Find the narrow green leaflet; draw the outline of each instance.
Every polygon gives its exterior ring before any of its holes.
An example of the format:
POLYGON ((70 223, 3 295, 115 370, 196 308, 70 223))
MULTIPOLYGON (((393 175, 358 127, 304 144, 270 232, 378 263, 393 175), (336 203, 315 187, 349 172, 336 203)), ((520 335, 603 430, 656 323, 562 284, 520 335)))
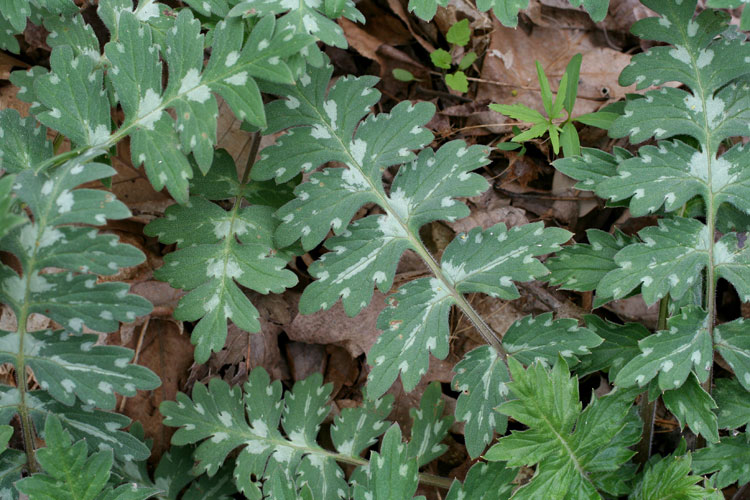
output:
MULTIPOLYGON (((353 489, 353 500, 364 500, 385 498, 412 499, 418 485, 418 463, 416 458, 409 456, 409 451, 402 441, 401 431, 399 425, 395 424, 389 428, 384 437, 380 453, 373 451, 369 464, 365 466, 362 475, 366 484, 356 484, 353 489)), ((425 499, 421 495, 418 499, 425 499)))
POLYGON ((495 431, 503 435, 507 427, 507 417, 496 412, 495 408, 508 399, 509 392, 507 385, 510 379, 506 365, 491 346, 485 345, 471 351, 453 368, 456 374, 451 382, 453 390, 461 393, 456 403, 455 416, 456 420, 465 422, 465 440, 468 453, 473 458, 479 456, 492 439, 495 431))
POLYGON ((750 399, 746 390, 735 378, 717 378, 714 382, 713 396, 719 409, 718 414, 718 427, 724 429, 736 429, 741 427, 750 423, 750 399))
MULTIPOLYGON (((300 312, 310 313, 332 305, 341 297, 346 312, 352 317, 370 302, 374 282, 383 293, 390 290, 398 261, 406 248, 417 249, 408 233, 417 234, 421 226, 434 220, 454 220, 469 215, 468 207, 454 198, 473 196, 484 191, 488 185, 482 177, 471 172, 487 163, 487 150, 481 146, 466 147, 462 141, 454 141, 444 145, 436 153, 429 149, 423 150, 412 164, 402 166, 392 184, 388 201, 391 206, 400 209, 396 214, 371 216, 352 222, 345 233, 328 239, 324 245, 333 252, 323 256, 310 267, 310 273, 318 279, 306 288, 300 301, 300 312)), ((308 192, 300 190, 298 196, 308 192)))
MULTIPOLYGON (((174 205, 166 210, 165 217, 154 221, 145 228, 145 234, 157 236, 162 243, 177 243, 177 250, 165 256, 165 265, 155 272, 155 278, 169 282, 171 286, 190 291, 180 300, 174 316, 182 320, 198 322, 193 330, 191 338, 196 347, 194 355, 197 362, 205 362, 211 353, 220 350, 224 345, 227 333, 227 323, 229 319, 241 329, 251 332, 260 331, 259 313, 238 285, 252 289, 260 293, 280 293, 297 283, 296 275, 285 268, 287 261, 275 255, 272 235, 276 225, 272 215, 273 208, 259 205, 242 207, 238 200, 229 211, 202 197, 193 196, 186 206, 174 205)), ((225 153, 216 161, 217 165, 233 165, 231 158, 225 153)))
POLYGON ((682 429, 687 424, 694 433, 703 436, 709 443, 715 443, 719 441, 717 417, 713 410, 717 405, 713 398, 702 388, 695 375, 690 375, 684 384, 677 389, 665 391, 663 395, 663 400, 666 407, 678 420, 682 429))
POLYGON ((643 478, 629 498, 633 500, 665 500, 673 498, 678 498, 682 500, 705 500, 709 492, 696 484, 704 478, 698 475, 690 475, 692 458, 690 454, 682 456, 669 456, 648 465, 643 478))
POLYGON ((413 422, 411 430, 411 437, 407 449, 409 458, 416 458, 418 467, 424 466, 446 452, 448 448, 446 444, 441 444, 448 433, 449 429, 453 422, 453 417, 449 415, 444 417, 445 402, 442 398, 442 390, 439 382, 433 382, 427 387, 422 396, 419 408, 411 408, 409 412, 413 422))
POLYGON ((0 239, 14 227, 24 222, 25 218, 17 214, 18 210, 15 209, 15 201, 12 192, 12 186, 15 180, 15 175, 7 174, 0 178, 0 239))
POLYGON ((692 370, 697 376, 701 383, 707 379, 713 362, 713 346, 707 327, 708 318, 704 310, 694 306, 689 306, 682 309, 681 313, 668 319, 669 330, 660 331, 638 342, 641 354, 630 361, 619 371, 615 379, 616 384, 625 387, 637 386, 642 387, 658 375, 658 384, 663 391, 681 387, 692 370))
POLYGON ((620 493, 607 479, 607 474, 620 469, 634 453, 627 448, 638 440, 639 436, 630 432, 628 428, 639 424, 631 411, 632 400, 636 392, 618 389, 600 398, 594 398, 582 413, 577 379, 569 377, 567 365, 561 358, 550 372, 540 363, 535 363, 525 370, 514 358, 508 358, 512 381, 507 385, 515 398, 500 405, 499 411, 527 426, 528 430, 515 432, 500 439, 484 456, 491 461, 507 461, 507 466, 536 465, 536 473, 530 481, 515 492, 513 499, 531 499, 602 498, 600 491, 616 495, 620 493))
POLYGON ((742 317, 736 320, 716 326, 714 330, 714 338, 715 346, 717 350, 734 371, 738 381, 746 390, 750 391, 750 338, 748 325, 742 317))
POLYGON ((103 89, 103 73, 101 69, 96 69, 96 62, 87 56, 75 56, 71 47, 64 45, 53 50, 50 59, 51 72, 38 76, 34 81, 34 90, 37 98, 44 107, 45 111, 38 112, 36 116, 44 125, 60 132, 77 145, 98 148, 106 145, 110 138, 110 106, 109 101, 103 89))
POLYGON ((511 483, 517 474, 517 470, 506 466, 501 462, 477 462, 470 469, 463 484, 454 480, 445 500, 508 500, 515 486, 511 483))
POLYGON ((602 343, 603 339, 587 328, 579 326, 577 320, 568 318, 553 320, 551 312, 534 317, 530 315, 514 322, 503 336, 503 346, 509 355, 524 365, 529 365, 537 361, 550 366, 561 356, 565 359, 569 366, 575 366, 579 361, 579 356, 583 357, 590 354, 591 350, 602 343))
POLYGON ((451 308, 455 301, 439 280, 432 278, 421 278, 409 282, 402 286, 397 293, 389 297, 389 306, 382 311, 377 320, 377 328, 384 331, 378 338, 368 354, 368 363, 372 368, 368 376, 367 388, 369 398, 377 397, 386 392, 400 374, 402 382, 406 391, 411 391, 427 371, 430 353, 438 359, 444 359, 449 353, 449 316, 451 308))
POLYGON ((89 456, 86 444, 83 440, 72 443, 71 434, 64 430, 59 419, 53 415, 47 418, 44 429, 44 438, 47 446, 36 451, 36 457, 45 472, 35 474, 16 483, 18 490, 31 498, 43 500, 92 500, 96 498, 138 500, 150 498, 160 491, 154 488, 138 488, 136 484, 130 484, 115 490, 107 485, 113 463, 113 455, 111 450, 98 451, 89 456))
MULTIPOLYGON (((160 384, 159 377, 144 367, 130 364, 133 353, 130 349, 114 346, 96 346, 97 335, 68 336, 64 331, 47 331, 27 333, 23 343, 23 350, 27 365, 33 369, 35 377, 41 388, 47 391, 57 400, 68 405, 72 404, 76 395, 83 403, 112 410, 116 403, 115 392, 129 396, 134 396, 137 389, 156 389, 160 384)), ((0 331, 0 362, 15 363, 16 357, 21 350, 18 333, 0 331)))
POLYGON ((183 9, 177 17, 174 28, 167 32, 165 58, 170 73, 167 88, 162 93, 162 66, 149 26, 139 22, 137 15, 123 10, 118 18, 119 40, 106 44, 105 53, 113 65, 108 74, 127 118, 117 134, 131 134, 131 151, 133 164, 144 164, 150 181, 157 191, 166 186, 177 202, 187 202, 188 180, 193 174, 185 154, 192 152, 203 172, 210 168, 216 136, 217 104, 212 92, 222 95, 239 119, 261 127, 266 124, 260 93, 254 78, 290 84, 294 79, 291 71, 282 59, 297 52, 313 40, 309 37, 277 30, 273 17, 265 17, 254 27, 243 47, 243 22, 237 18, 219 22, 213 33, 212 55, 204 71, 203 66, 204 37, 200 33, 201 26, 189 9, 183 9), (166 111, 168 107, 174 109, 178 118, 175 122, 166 111))
MULTIPOLYGON (((413 389, 421 377, 427 370, 430 354, 442 360, 448 355, 449 342, 448 315, 457 297, 437 278, 421 278, 410 282, 400 288, 397 294, 391 296, 392 303, 379 316, 377 326, 384 331, 373 346, 367 357, 372 369, 368 377, 368 391, 372 398, 384 393, 400 374, 406 391, 413 389)), ((546 269, 535 257, 558 250, 561 244, 569 239, 570 233, 558 228, 544 228, 542 223, 529 224, 509 230, 502 223, 485 230, 474 228, 469 233, 458 235, 443 252, 441 268, 444 279, 459 293, 482 292, 494 297, 513 299, 520 295, 512 281, 530 281, 547 273, 546 269)))
POLYGON ((576 372, 581 376, 599 371, 608 371, 610 381, 614 381, 622 367, 641 353, 637 343, 652 333, 639 323, 629 323, 622 325, 605 320, 595 315, 586 315, 584 319, 587 327, 604 340, 601 344, 591 349, 591 355, 584 357, 576 368, 576 372))
POLYGON ((716 472, 717 486, 723 488, 737 481, 740 487, 750 481, 750 445, 746 432, 735 436, 726 436, 722 438, 720 443, 712 444, 695 452, 693 456, 692 470, 697 474, 705 474, 716 472))
POLYGON ((615 261, 615 255, 623 248, 638 241, 637 238, 628 236, 616 229, 613 235, 597 229, 590 229, 586 231, 589 244, 577 244, 563 247, 554 257, 546 261, 545 266, 550 270, 550 284, 569 290, 584 291, 594 291, 606 274, 618 267, 615 261))
POLYGON ((658 226, 647 227, 640 231, 639 235, 643 243, 631 244, 616 254, 615 261, 619 267, 606 274, 599 284, 596 292, 603 297, 622 298, 640 285, 643 298, 648 305, 652 304, 669 293, 672 298, 679 299, 699 280, 703 270, 709 263, 709 248, 712 244, 707 227, 698 220, 678 217, 672 219, 660 219, 658 226))

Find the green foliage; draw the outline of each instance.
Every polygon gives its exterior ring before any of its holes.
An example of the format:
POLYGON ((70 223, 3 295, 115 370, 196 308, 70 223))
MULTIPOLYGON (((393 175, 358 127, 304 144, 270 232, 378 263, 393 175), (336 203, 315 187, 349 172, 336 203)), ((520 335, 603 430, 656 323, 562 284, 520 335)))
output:
POLYGON ((573 118, 571 114, 575 103, 582 56, 578 54, 571 59, 560 81, 557 94, 554 98, 546 75, 540 63, 536 61, 536 66, 542 101, 547 116, 522 104, 490 104, 490 109, 519 121, 531 124, 531 128, 513 137, 512 142, 520 143, 548 134, 555 154, 559 153, 561 145, 565 156, 575 156, 580 154, 580 142, 577 131, 573 123, 577 121, 587 125, 591 125, 606 129, 616 116, 612 113, 603 111, 586 114, 573 118), (567 112, 567 118, 562 119, 563 110, 567 112))
MULTIPOLYGON (((236 180, 234 162, 226 152, 219 152, 209 175, 197 180, 194 190, 205 191, 207 196, 192 196, 187 206, 175 205, 168 208, 164 218, 153 221, 145 229, 146 234, 156 236, 165 244, 177 243, 177 251, 170 253, 165 259, 165 265, 155 273, 156 278, 169 282, 173 287, 191 291, 180 302, 175 314, 176 319, 191 321, 199 320, 192 332, 192 340, 196 345, 195 357, 198 362, 205 362, 212 351, 219 351, 225 344, 228 319, 246 331, 257 332, 260 328, 257 311, 240 289, 238 284, 262 293, 279 293, 297 283, 297 278, 291 271, 284 269, 287 261, 276 256, 272 236, 277 224, 272 217, 273 207, 260 204, 242 207, 242 200, 264 203, 263 194, 257 185, 250 188, 236 180), (228 211, 209 200, 221 200, 235 197, 232 208, 228 211)), ((277 197, 285 198, 280 188, 277 197)))
POLYGON ((331 384, 321 385, 322 377, 317 373, 298 383, 282 396, 281 383, 271 381, 263 368, 252 370, 244 389, 230 387, 220 379, 212 379, 207 387, 196 383, 192 400, 182 393, 178 395, 177 402, 164 402, 160 409, 167 425, 179 427, 173 438, 173 444, 200 443, 195 453, 197 471, 214 475, 232 450, 242 447, 235 460, 233 477, 238 489, 249 498, 275 498, 276 485, 271 481, 261 482, 284 470, 296 489, 288 494, 297 495, 298 489, 307 486, 315 499, 330 499, 349 498, 350 485, 353 498, 411 498, 416 490, 419 466, 442 454, 446 448, 439 444, 447 432, 452 419, 442 419, 443 403, 438 404, 440 389, 436 383, 424 393, 420 410, 413 412, 412 437, 408 445, 402 444, 399 426, 388 427, 384 420, 391 411, 392 396, 370 401, 363 406, 344 410, 334 421, 330 434, 336 452, 324 449, 317 442, 320 425, 331 409, 326 405, 331 389, 331 384), (386 431, 380 453, 373 452, 369 462, 362 460, 359 455, 386 431), (349 485, 336 461, 358 465, 349 485))
POLYGON ((636 487, 635 492, 629 497, 635 500, 644 500, 678 498, 688 500, 702 500, 713 497, 708 496, 709 491, 695 484, 702 480, 701 476, 688 475, 691 467, 691 454, 680 456, 668 456, 660 460, 655 461, 649 464, 640 483, 636 487))
POLYGON ((46 447, 37 452, 37 458, 45 473, 25 478, 16 483, 18 490, 33 499, 66 500, 144 500, 153 496, 158 490, 151 488, 139 488, 134 484, 126 484, 116 488, 107 485, 113 463, 112 449, 99 451, 89 456, 85 441, 78 441, 73 445, 71 436, 62 426, 58 418, 52 415, 46 421, 44 432, 46 447))
POLYGON ((602 498, 600 491, 614 496, 626 492, 625 483, 632 471, 622 465, 634 454, 627 448, 639 440, 638 421, 631 409, 634 392, 620 389, 600 398, 595 398, 582 412, 579 399, 577 379, 569 377, 568 367, 561 357, 550 372, 540 362, 534 362, 527 370, 511 357, 508 363, 512 380, 507 386, 515 397, 499 406, 498 411, 526 425, 528 430, 517 432, 501 438, 484 456, 491 461, 504 460, 509 466, 538 465, 534 477, 513 495, 514 499, 548 498, 553 499, 576 498, 602 498), (617 470, 617 476, 610 475, 617 470))
MULTIPOLYGON (((518 14, 523 9, 528 8, 529 0, 476 0, 477 8, 482 11, 492 10, 495 15, 502 24, 509 27, 516 27, 518 14)), ((409 0, 408 9, 425 21, 429 21, 435 16, 438 6, 448 6, 448 0, 409 0)), ((583 6, 595 22, 602 21, 608 12, 609 0, 569 0, 570 4, 575 7, 583 6)), ((714 0, 715 3, 721 2, 725 3, 733 0, 714 0)))

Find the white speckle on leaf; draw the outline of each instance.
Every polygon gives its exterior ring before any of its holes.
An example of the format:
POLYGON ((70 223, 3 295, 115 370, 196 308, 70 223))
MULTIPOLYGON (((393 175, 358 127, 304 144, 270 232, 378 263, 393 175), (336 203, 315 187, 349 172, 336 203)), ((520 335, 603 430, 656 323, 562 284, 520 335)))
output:
POLYGON ((248 79, 248 75, 247 71, 243 71, 224 79, 223 81, 228 84, 238 86, 242 86, 246 84, 248 79))
POLYGON ((235 51, 231 51, 227 56, 225 60, 225 65, 226 67, 230 67, 234 65, 237 61, 239 58, 239 52, 235 51))

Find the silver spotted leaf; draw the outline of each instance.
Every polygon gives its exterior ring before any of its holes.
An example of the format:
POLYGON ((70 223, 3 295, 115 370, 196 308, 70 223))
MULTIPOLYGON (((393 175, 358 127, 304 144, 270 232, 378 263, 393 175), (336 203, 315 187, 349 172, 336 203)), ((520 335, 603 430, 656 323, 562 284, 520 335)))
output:
POLYGON ((715 348, 734 371, 738 382, 748 391, 750 391, 750 325, 743 317, 739 319, 719 325, 714 328, 714 338, 715 348))
POLYGON ((38 125, 34 120, 27 118, 21 118, 20 114, 14 109, 2 109, 0 113, 0 167, 11 173, 15 173, 34 168, 52 156, 52 144, 46 140, 46 127, 38 125))
POLYGON ((439 382, 431 382, 424 391, 421 398, 419 408, 410 408, 409 413, 412 420, 411 435, 407 448, 409 458, 416 458, 418 467, 424 466, 444 454, 449 446, 442 444, 453 422, 453 417, 449 415, 444 417, 445 407, 445 402, 442 397, 442 390, 439 382))
POLYGON ((481 292, 494 297, 505 299, 514 299, 519 297, 519 293, 513 281, 530 281, 548 274, 548 270, 535 257, 543 255, 559 250, 561 244, 569 240, 572 233, 559 228, 545 228, 542 222, 538 222, 508 229, 502 223, 485 230, 476 227, 467 233, 458 235, 447 247, 442 256, 441 269, 447 280, 461 293, 481 292))
POLYGON ((382 398, 374 400, 366 399, 361 406, 350 408, 343 408, 339 416, 334 419, 334 424, 331 428, 331 438, 336 450, 343 454, 351 456, 358 456, 364 450, 377 442, 377 438, 385 432, 387 428, 386 419, 391 412, 393 403, 393 395, 386 395, 382 398))
MULTIPOLYGON (((116 346, 104 346, 96 345, 97 335, 68 336, 64 331, 46 331, 27 333, 23 342, 23 352, 26 364, 31 368, 40 387, 56 399, 67 405, 73 404, 77 395, 82 403, 106 409, 113 409, 116 403, 115 392, 128 396, 135 396, 136 389, 145 390, 156 389, 160 384, 160 379, 152 372, 144 367, 131 364, 132 350, 116 346)), ((15 363, 16 357, 21 351, 19 333, 0 331, 0 361, 8 363, 15 363)))
POLYGON ((456 403, 455 416, 457 421, 465 422, 465 437, 466 447, 470 457, 474 458, 480 455, 493 438, 495 431, 503 435, 507 428, 507 418, 494 409, 509 398, 509 391, 507 387, 510 377, 504 361, 490 345, 484 345, 471 350, 454 368, 455 374, 451 384, 453 390, 460 393, 456 403))
MULTIPOLYGON (((477 8, 481 11, 492 11, 499 21, 506 27, 516 27, 518 23, 518 18, 519 12, 529 6, 529 0, 476 0, 477 8)), ((448 5, 448 0, 409 0, 408 9, 425 21, 429 21, 435 16, 438 5, 443 6, 448 5)), ((595 22, 602 21, 607 13, 609 4, 609 0, 569 0, 570 4, 576 7, 583 6, 595 22)))
POLYGON ((193 330, 191 338, 196 347, 194 355, 197 362, 205 362, 211 353, 223 348, 227 333, 227 322, 230 318, 234 324, 245 331, 256 332, 260 330, 259 313, 238 285, 243 286, 264 294, 271 292, 280 293, 297 283, 296 275, 285 268, 286 261, 274 255, 272 236, 275 225, 270 207, 258 206, 241 207, 241 203, 235 203, 229 211, 201 197, 192 197, 186 206, 174 205, 168 208, 164 218, 153 221, 145 230, 146 234, 158 236, 163 243, 177 243, 177 250, 165 256, 165 265, 154 273, 157 278, 168 282, 171 286, 190 291, 179 303, 174 316, 179 319, 198 322, 193 330))
POLYGON ((695 375, 690 375, 684 384, 676 389, 665 391, 662 396, 663 401, 666 407, 677 419, 682 430, 686 424, 697 435, 703 436, 707 442, 714 443, 719 442, 718 423, 717 414, 712 410, 718 406, 713 398, 702 388, 695 375))
POLYGON ((551 312, 534 317, 530 315, 514 322, 503 336, 503 346, 507 353, 524 365, 529 365, 537 361, 550 366, 556 362, 559 356, 563 357, 569 366, 575 366, 579 361, 579 357, 587 357, 591 351, 602 343, 603 339, 587 328, 579 326, 577 320, 568 318, 553 320, 551 312))
POLYGON ((718 427, 724 429, 736 429, 741 427, 750 423, 750 400, 748 397, 748 391, 738 382, 736 378, 718 378, 714 380, 714 389, 712 394, 718 406, 718 427))
POLYGON ((547 273, 546 269, 535 257, 558 250, 561 244, 569 239, 570 233, 558 228, 545 229, 542 223, 529 224, 508 230, 502 223, 488 229, 474 228, 468 233, 458 235, 443 252, 441 267, 444 282, 436 278, 421 278, 408 283, 400 288, 397 294, 391 296, 391 304, 379 316, 377 326, 384 331, 373 346, 367 357, 372 369, 368 377, 368 389, 370 396, 379 396, 394 382, 400 372, 406 391, 412 390, 428 368, 429 353, 442 360, 448 355, 448 316, 451 306, 456 303, 456 294, 482 292, 494 297, 513 299, 520 295, 512 281, 529 281, 547 273), (452 292, 445 283, 455 287, 452 292))
MULTIPOLYGON (((370 463, 362 468, 360 477, 363 483, 355 483, 353 490, 353 500, 368 500, 374 498, 390 498, 409 499, 414 498, 418 484, 418 474, 419 468, 417 458, 409 456, 409 451, 402 441, 401 429, 397 424, 393 424, 388 430, 384 436, 380 452, 372 452, 370 463)), ((418 499, 425 499, 421 495, 418 499)))
POLYGON ((708 319, 704 310, 694 306, 687 306, 677 315, 668 319, 668 330, 658 332, 640 341, 639 346, 641 353, 625 365, 618 373, 615 379, 616 384, 625 387, 637 386, 643 387, 658 375, 658 385, 663 391, 681 387, 691 372, 695 373, 701 383, 707 379, 713 362, 713 347, 708 327, 708 319))
POLYGON ((158 190, 166 186, 178 202, 186 203, 188 195, 188 180, 193 174, 185 154, 192 151, 203 172, 210 168, 216 136, 217 103, 212 93, 218 93, 226 100, 238 118, 258 126, 265 126, 265 117, 256 78, 287 83, 293 81, 293 75, 282 59, 294 53, 312 41, 310 37, 277 31, 273 18, 266 17, 257 24, 243 46, 243 26, 241 20, 220 21, 213 33, 212 54, 207 66, 203 68, 204 37, 200 32, 200 23, 187 8, 179 14, 172 29, 168 31, 165 42, 168 47, 164 56, 169 68, 169 79, 166 89, 162 92, 162 65, 149 26, 140 22, 136 13, 121 11, 118 19, 119 39, 106 44, 105 52, 112 64, 109 76, 127 118, 117 134, 131 134, 131 153, 134 165, 145 164, 146 172, 153 186, 158 190), (169 108, 176 110, 177 122, 165 111, 169 108))
MULTIPOLYGON (((317 279, 306 288, 300 301, 300 310, 306 314, 331 306, 341 297, 346 312, 352 317, 370 302, 374 282, 383 293, 390 290, 399 258, 406 249, 417 249, 409 234, 418 234, 420 227, 436 219, 453 220, 469 215, 468 207, 455 198, 473 196, 482 192, 488 187, 483 177, 470 172, 487 163, 487 149, 481 146, 466 147, 462 141, 452 141, 434 152, 430 149, 423 150, 414 161, 401 167, 392 183, 388 203, 399 210, 396 214, 369 216, 351 223, 342 235, 329 238, 324 245, 333 252, 324 255, 310 267, 310 273, 317 279)), ((329 204, 334 214, 338 213, 336 205, 329 204)))
POLYGON ((620 147, 615 147, 612 154, 597 149, 587 148, 582 148, 580 156, 571 156, 553 161, 555 168, 570 177, 579 181, 575 186, 576 190, 595 191, 601 183, 616 175, 618 163, 633 157, 632 153, 620 147))
POLYGON ((517 473, 516 469, 507 467, 501 462, 476 462, 469 470, 463 483, 454 480, 445 500, 508 500, 515 486, 512 482, 517 473))
POLYGON ((747 432, 732 436, 723 436, 720 443, 710 444, 706 447, 696 451, 693 456, 692 470, 697 474, 705 474, 716 472, 716 487, 723 488, 736 482, 740 486, 750 482, 750 469, 748 465, 750 461, 750 447, 747 432))

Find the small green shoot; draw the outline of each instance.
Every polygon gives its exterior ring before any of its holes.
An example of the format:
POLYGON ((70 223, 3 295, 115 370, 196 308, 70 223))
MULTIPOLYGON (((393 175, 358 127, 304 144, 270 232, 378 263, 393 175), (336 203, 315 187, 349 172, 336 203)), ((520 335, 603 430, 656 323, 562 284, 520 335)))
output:
MULTIPOLYGON (((607 130, 618 114, 600 111, 573 117, 572 112, 576 101, 582 56, 578 53, 569 62, 559 84, 557 94, 553 96, 549 81, 541 64, 537 61, 536 66, 542 101, 546 116, 541 113, 522 104, 490 104, 490 109, 522 122, 530 124, 530 128, 520 133, 515 132, 512 142, 521 143, 548 134, 555 154, 559 154, 561 146, 564 156, 575 156, 580 154, 580 141, 573 121, 607 130), (567 117, 563 117, 563 111, 567 112, 567 117)), ((511 150, 511 148, 501 148, 505 150, 511 150)))

